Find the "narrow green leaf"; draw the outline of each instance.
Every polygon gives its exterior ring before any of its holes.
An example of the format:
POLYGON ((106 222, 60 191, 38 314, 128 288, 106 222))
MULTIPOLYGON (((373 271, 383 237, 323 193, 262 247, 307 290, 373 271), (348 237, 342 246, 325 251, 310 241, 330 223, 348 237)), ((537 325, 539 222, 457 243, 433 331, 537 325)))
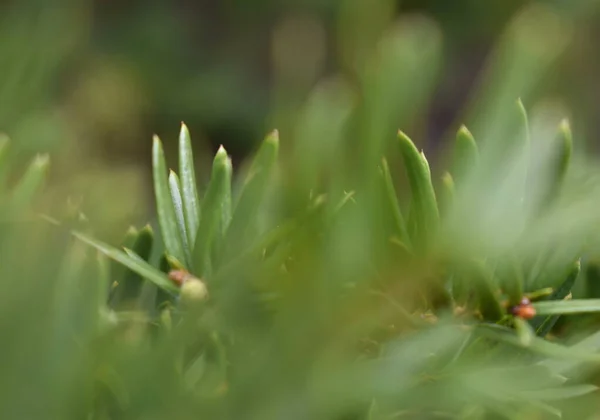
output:
POLYGON ((466 126, 462 125, 459 129, 456 136, 453 153, 451 174, 460 188, 462 186, 466 176, 474 170, 478 163, 479 157, 479 152, 478 147, 473 136, 466 126))
POLYGON ((248 175, 245 180, 235 204, 233 214, 227 236, 227 245, 229 248, 228 255, 235 255, 241 250, 250 238, 248 237, 251 233, 255 225, 258 210, 263 201, 273 175, 279 148, 279 137, 277 129, 266 137, 254 158, 250 167, 248 175))
POLYGON ((558 169, 557 174, 558 182, 561 183, 565 177, 569 166, 572 154, 573 144, 571 128, 568 120, 564 119, 559 125, 559 137, 561 141, 561 151, 559 155, 558 163, 558 169))
POLYGON ((188 244, 194 244, 200 218, 200 203, 197 188, 193 154, 191 140, 189 131, 186 125, 182 122, 179 140, 179 174, 181 178, 181 196, 183 204, 184 215, 187 235, 188 244))
POLYGON ((141 258, 133 258, 126 253, 92 238, 80 232, 73 232, 73 235, 83 242, 93 247, 106 256, 122 264, 131 270, 137 273, 146 279, 154 283, 159 288, 172 294, 178 294, 178 288, 168 279, 166 275, 142 260, 141 258))
POLYGON ((545 203, 549 203, 556 198, 562 187, 568 170, 571 158, 573 145, 572 134, 568 120, 564 119, 559 125, 558 131, 557 148, 556 154, 554 157, 552 171, 550 175, 551 178, 549 191, 545 203))
POLYGON ((186 261, 190 261, 191 256, 187 233, 183 206, 179 179, 176 173, 172 169, 169 173, 169 187, 174 209, 180 236, 182 240, 186 257, 186 261))
POLYGON ((428 163, 424 155, 418 151, 414 144, 406 134, 399 130, 398 136, 399 144, 412 193, 414 208, 414 215, 416 227, 416 236, 411 243, 418 247, 423 247, 427 245, 438 228, 439 222, 439 214, 434 189, 431 180, 431 175, 428 163))
POLYGON ((153 137, 153 174, 156 203, 159 223, 163 241, 168 252, 182 261, 186 261, 183 240, 180 233, 175 210, 170 191, 169 184, 167 177, 167 168, 163 148, 160 140, 157 135, 153 137))
POLYGON ((579 299, 575 300, 549 301, 537 302, 533 304, 537 314, 542 315, 561 315, 568 314, 589 313, 600 312, 600 299, 579 299))
POLYGON ((384 158, 382 161, 381 172, 387 201, 390 207, 394 221, 397 233, 401 242, 410 248, 410 239, 406 227, 405 221, 401 211, 398 199, 387 160, 384 158))
POLYGON ((21 179, 12 192, 9 204, 10 214, 13 215, 17 215, 26 210, 31 203, 35 195, 40 188, 46 176, 49 165, 49 157, 46 155, 37 155, 34 159, 21 179))
POLYGON ((200 221, 196 238, 196 242, 193 250, 194 272, 200 277, 204 277, 211 273, 211 249, 215 239, 219 233, 219 229, 224 222, 224 217, 228 211, 227 206, 229 206, 232 170, 232 165, 225 149, 221 145, 214 158, 211 177, 208 188, 203 201, 201 212, 202 216, 200 221))

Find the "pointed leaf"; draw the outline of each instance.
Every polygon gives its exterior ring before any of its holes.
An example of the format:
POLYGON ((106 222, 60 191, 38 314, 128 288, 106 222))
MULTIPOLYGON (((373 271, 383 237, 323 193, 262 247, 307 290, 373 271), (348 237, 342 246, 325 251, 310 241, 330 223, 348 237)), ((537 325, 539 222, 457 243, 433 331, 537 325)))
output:
POLYGON ((80 232, 73 232, 73 235, 85 243, 93 247, 108 257, 122 264, 146 279, 154 283, 158 287, 165 291, 174 295, 178 293, 178 288, 170 281, 166 275, 144 261, 140 258, 133 258, 126 253, 92 238, 80 232))
POLYGON ((170 192, 175 212, 176 219, 179 230, 179 233, 183 243, 186 261, 190 261, 191 257, 190 248, 188 241, 188 235, 186 229, 186 225, 183 206, 179 179, 176 173, 171 170, 168 179, 170 192))
POLYGON ((417 246, 422 247, 429 243, 433 234, 436 232, 439 224, 439 215, 435 193, 431 180, 431 175, 428 163, 424 155, 418 151, 414 144, 407 135, 400 131, 398 134, 398 142, 403 158, 409 182, 412 192, 412 196, 414 207, 414 215, 416 227, 416 236, 412 242, 417 246))
POLYGON ((467 175, 477 166, 479 158, 479 151, 477 145, 473 136, 466 126, 462 125, 457 132, 453 153, 452 169, 451 173, 457 184, 461 187, 467 175))
POLYGON ((230 204, 230 199, 232 168, 231 161, 222 145, 215 155, 210 182, 202 204, 201 212, 202 216, 199 225, 193 252, 194 271, 199 277, 203 277, 211 272, 211 249, 215 240, 220 234, 219 230, 225 222, 224 218, 229 213, 227 208, 230 204))
POLYGON ((163 241, 168 252, 176 257, 181 261, 185 261, 185 254, 183 240, 180 233, 175 210, 170 191, 167 175, 167 168, 163 148, 160 140, 157 135, 153 137, 153 169, 154 187, 158 217, 160 227, 163 241))
POLYGON ((387 161, 384 157, 382 161, 381 172, 382 170, 382 178, 387 201, 390 207, 393 217, 396 229, 396 232, 401 242, 410 247, 410 239, 406 227, 405 221, 402 215, 398 199, 387 161))
POLYGON ((600 299, 578 299, 576 300, 548 301, 534 303, 533 305, 538 315, 557 315, 570 314, 591 313, 600 312, 600 299))
POLYGON ((200 218, 200 204, 197 187, 192 146, 189 131, 186 125, 182 123, 179 139, 179 174, 181 178, 181 196, 183 204, 184 215, 187 235, 188 244, 194 244, 200 218))

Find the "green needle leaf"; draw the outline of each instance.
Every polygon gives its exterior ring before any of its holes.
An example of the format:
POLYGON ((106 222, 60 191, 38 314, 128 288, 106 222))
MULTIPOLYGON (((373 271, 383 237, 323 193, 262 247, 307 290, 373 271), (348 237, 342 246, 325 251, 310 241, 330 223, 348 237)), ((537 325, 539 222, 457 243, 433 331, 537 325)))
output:
POLYGON ((558 130, 558 138, 554 141, 559 144, 555 145, 556 150, 553 158, 550 176, 549 188, 545 200, 541 203, 544 205, 551 203, 557 196, 561 189, 568 170, 571 158, 573 145, 572 134, 568 120, 564 119, 559 125, 558 130))
POLYGON ((191 256, 188 241, 188 236, 186 230, 186 226, 179 179, 176 173, 171 170, 169 173, 169 187, 174 209, 180 236, 182 240, 186 257, 186 261, 190 261, 191 256))
POLYGON ((160 140, 157 135, 153 137, 153 170, 154 186, 158 216, 159 223, 163 240, 167 251, 181 261, 186 261, 183 240, 179 230, 175 208, 171 196, 169 184, 167 177, 167 168, 163 148, 160 140))
POLYGON ((462 186, 466 176, 477 166, 479 158, 479 151, 477 145, 473 136, 466 126, 462 125, 459 129, 457 133, 454 147, 451 172, 456 183, 462 186))
POLYGON ((412 241, 416 246, 421 247, 426 246, 430 241, 433 235, 437 230, 439 223, 439 215, 435 193, 431 180, 431 175, 428 163, 424 155, 418 151, 414 144, 406 134, 399 130, 398 137, 400 149, 402 154, 412 194, 414 209, 413 215, 415 220, 416 234, 412 241))
POLYGON ((200 205, 196 180, 191 140, 189 131, 186 125, 182 122, 179 140, 179 172, 181 179, 181 196, 183 204, 183 210, 187 235, 188 244, 194 244, 200 218, 200 205))
POLYGON ((143 261, 140 257, 131 257, 124 251, 122 251, 96 240, 80 232, 73 232, 73 235, 83 242, 96 249, 103 254, 112 259, 122 264, 139 275, 155 284, 156 286, 169 293, 175 295, 178 293, 178 288, 170 281, 166 275, 155 268, 148 263, 143 261))
POLYGON ((401 242, 410 247, 410 239, 406 227, 405 221, 400 208, 398 199, 387 161, 384 157, 382 161, 381 171, 386 197, 392 213, 397 233, 401 242))
POLYGON ((212 270, 211 263, 211 252, 215 239, 218 239, 219 229, 225 222, 224 218, 229 213, 232 169, 231 161, 226 151, 221 145, 214 158, 211 177, 208 188, 203 201, 201 212, 202 216, 199 225, 193 252, 193 258, 195 271, 198 276, 203 277, 209 274, 212 270))
POLYGON ((550 301, 538 302, 533 304, 537 314, 542 315, 559 315, 570 314, 591 313, 600 312, 600 299, 578 299, 576 300, 550 301))

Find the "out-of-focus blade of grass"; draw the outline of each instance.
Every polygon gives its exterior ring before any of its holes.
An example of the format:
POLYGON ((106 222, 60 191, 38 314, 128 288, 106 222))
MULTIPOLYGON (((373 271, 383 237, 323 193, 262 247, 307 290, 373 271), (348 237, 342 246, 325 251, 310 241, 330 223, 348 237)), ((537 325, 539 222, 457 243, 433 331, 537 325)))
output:
POLYGON ((340 4, 337 25, 337 29, 340 59, 347 69, 355 73, 361 73, 364 69, 385 29, 393 22, 395 11, 395 2, 391 0, 384 0, 377 3, 377 7, 373 7, 373 3, 369 0, 342 0, 340 4))
POLYGON ((256 228, 257 216, 267 192, 273 181, 279 148, 279 133, 275 130, 266 137, 253 159, 246 177, 234 203, 233 215, 228 229, 225 244, 227 245, 226 256, 233 256, 239 253, 247 243, 252 232, 256 228))
POLYGON ((434 23, 422 17, 413 16, 404 18, 396 23, 381 39, 373 55, 368 61, 362 80, 363 106, 361 110, 361 130, 359 135, 361 167, 350 174, 360 181, 370 183, 374 180, 373 176, 382 156, 389 150, 389 145, 393 143, 393 135, 398 129, 407 127, 419 113, 427 102, 437 73, 440 55, 441 41, 439 30, 434 23))
POLYGON ((228 207, 232 204, 230 200, 231 188, 232 165, 225 149, 221 146, 214 157, 210 182, 202 203, 201 214, 202 216, 199 225, 193 252, 194 272, 199 276, 205 276, 212 272, 211 259, 211 255, 212 247, 217 239, 222 237, 221 230, 222 226, 226 223, 225 216, 231 213, 228 207))
POLYGON ((48 155, 38 155, 31 163, 25 173, 10 194, 10 200, 8 204, 8 210, 10 215, 19 215, 26 211, 31 203, 35 195, 39 190, 46 176, 50 161, 48 155))
POLYGON ((461 188, 464 181, 465 182, 464 178, 470 173, 472 173, 477 167, 479 159, 479 152, 477 144, 473 136, 466 126, 462 125, 459 129, 456 135, 452 159, 451 175, 461 188))
POLYGON ((101 252, 108 257, 117 261, 136 273, 157 285, 160 288, 170 293, 174 294, 178 294, 178 289, 167 277, 167 276, 144 261, 140 258, 132 258, 124 252, 96 240, 82 233, 74 232, 74 234, 77 238, 101 252))
POLYGON ((455 198, 456 193, 455 192, 456 188, 454 180, 452 176, 449 172, 445 172, 441 178, 441 182, 439 187, 439 191, 436 195, 438 198, 438 204, 440 215, 443 218, 449 212, 453 205, 455 198))
POLYGON ((154 188, 156 203, 156 207, 163 241, 168 252, 181 261, 187 261, 182 237, 178 225, 176 213, 172 199, 168 181, 167 168, 162 143, 158 137, 154 135, 153 142, 152 159, 154 188))
POLYGON ((183 205, 184 215, 188 244, 194 245, 200 216, 200 205, 197 188, 192 145, 189 131, 186 125, 182 123, 179 138, 179 174, 181 178, 181 194, 183 205))
MULTIPOLYGON (((473 183, 465 190, 457 191, 456 204, 448 216, 444 218, 442 243, 446 251, 472 255, 492 257, 514 253, 519 254, 522 261, 534 261, 540 258, 540 253, 552 253, 541 261, 544 271, 550 275, 579 256, 584 246, 594 246, 598 244, 600 214, 592 210, 600 204, 600 189, 589 180, 597 178, 597 169, 590 162, 578 161, 577 174, 564 176, 560 193, 540 212, 540 201, 549 187, 548 169, 553 167, 549 151, 555 131, 555 124, 546 125, 547 119, 534 119, 531 151, 528 158, 524 152, 504 164, 487 178, 477 171, 473 176, 486 181, 473 183), (517 179, 506 175, 519 170, 522 161, 532 159, 528 169, 528 198, 523 202, 521 184, 517 179), (543 133, 551 133, 550 138, 544 138, 543 133), (557 243, 561 243, 562 247, 551 247, 557 243)), ((530 287, 544 287, 534 279, 530 287)))
POLYGON ((515 129, 506 123, 511 120, 512 105, 517 98, 521 97, 525 102, 529 102, 531 92, 539 86, 539 82, 569 45, 572 29, 568 20, 564 19, 551 8, 540 4, 536 4, 525 8, 516 16, 507 28, 484 74, 470 106, 467 110, 472 122, 470 126, 475 137, 490 145, 510 141, 510 132, 515 129))
POLYGON ((319 399, 319 405, 327 409, 330 418, 337 418, 348 402, 368 406, 374 396, 383 405, 389 403, 409 387, 420 370, 431 363, 434 359, 456 351, 463 341, 467 332, 451 326, 444 325, 428 330, 421 331, 410 339, 393 341, 387 348, 384 357, 375 360, 344 367, 344 371, 335 371, 335 366, 328 369, 324 367, 319 371, 314 379, 315 396, 319 399), (435 349, 432 353, 424 354, 423 348, 435 349))
POLYGON ((318 85, 309 98, 298 122, 294 144, 293 157, 291 161, 293 169, 289 177, 294 183, 290 192, 290 200, 296 199, 305 204, 311 195, 329 191, 331 184, 339 183, 340 176, 345 160, 345 152, 342 146, 347 123, 354 106, 353 93, 347 83, 340 79, 333 79, 318 85))
MULTIPOLYGON (((522 165, 529 160, 527 151, 518 147, 518 138, 523 136, 524 119, 515 112, 514 101, 521 96, 524 103, 530 105, 533 98, 531 93, 540 87, 538 82, 556 61, 569 44, 571 30, 570 23, 558 16, 551 8, 537 4, 523 9, 508 27, 496 52, 467 111, 469 118, 464 118, 480 146, 481 165, 479 170, 469 173, 467 190, 459 199, 460 204, 455 213, 462 219, 455 228, 460 237, 449 238, 449 243, 472 244, 470 248, 462 250, 467 253, 482 251, 487 254, 514 248, 520 240, 526 226, 535 223, 529 220, 531 209, 523 199, 522 165)), ((533 141, 530 156, 539 159, 536 148, 540 146, 533 141)))
MULTIPOLYGON (((556 374, 563 375, 569 377, 574 377, 584 373, 592 374, 589 369, 589 361, 577 359, 562 358, 560 359, 555 359, 545 360, 539 363, 546 367, 556 374)), ((600 349, 600 332, 596 332, 582 339, 568 348, 577 353, 588 352, 591 354, 597 353, 600 349)))

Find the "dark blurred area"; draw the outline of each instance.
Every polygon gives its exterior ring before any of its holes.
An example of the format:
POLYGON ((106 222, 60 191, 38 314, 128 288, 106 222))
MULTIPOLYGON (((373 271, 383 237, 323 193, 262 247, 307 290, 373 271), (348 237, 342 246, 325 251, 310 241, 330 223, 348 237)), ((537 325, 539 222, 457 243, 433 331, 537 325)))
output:
MULTIPOLYGON (((507 23, 530 1, 432 0, 427 1, 359 0, 170 0, 24 0, 4 2, 0 9, 0 129, 13 139, 15 159, 24 161, 37 152, 51 152, 53 185, 47 196, 57 207, 69 195, 82 196, 89 217, 107 218, 106 207, 110 205, 112 220, 145 219, 152 198, 148 192, 151 136, 155 132, 164 140, 168 155, 172 157, 181 120, 187 122, 196 146, 200 173, 206 173, 209 159, 218 146, 223 143, 237 165, 246 156, 269 129, 280 128, 283 146, 290 137, 295 115, 318 80, 341 72, 352 81, 358 56, 368 54, 386 25, 401 14, 416 13, 427 15, 439 24, 444 38, 442 70, 426 122, 425 143, 433 147, 456 122, 478 75, 507 23)), ((544 92, 560 98, 572 115, 578 140, 592 145, 600 130, 594 114, 600 107, 600 53, 597 47, 600 31, 597 2, 588 0, 550 2, 562 16, 573 22, 574 33, 564 55, 545 77, 544 92)))

